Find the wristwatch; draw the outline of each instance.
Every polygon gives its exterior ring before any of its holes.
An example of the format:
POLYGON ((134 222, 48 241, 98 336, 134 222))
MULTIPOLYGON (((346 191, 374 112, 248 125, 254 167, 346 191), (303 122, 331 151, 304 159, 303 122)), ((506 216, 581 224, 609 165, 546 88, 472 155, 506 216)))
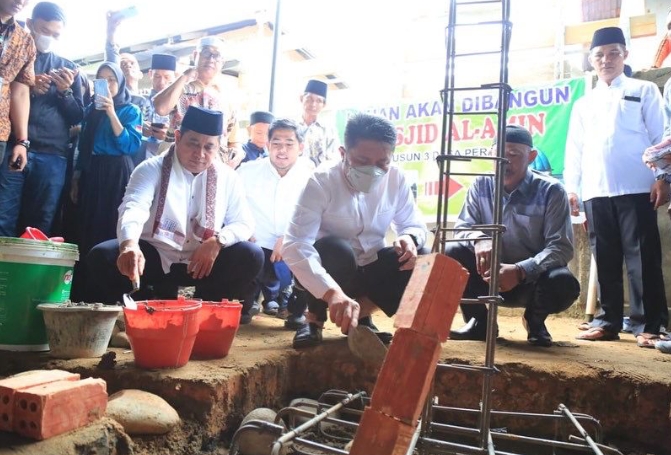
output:
POLYGON ((19 145, 24 146, 28 151, 30 148, 30 141, 28 140, 16 140, 15 143, 15 145, 19 145))
POLYGON ((73 90, 70 88, 68 88, 62 92, 59 92, 59 95, 61 98, 65 98, 73 95, 73 90))

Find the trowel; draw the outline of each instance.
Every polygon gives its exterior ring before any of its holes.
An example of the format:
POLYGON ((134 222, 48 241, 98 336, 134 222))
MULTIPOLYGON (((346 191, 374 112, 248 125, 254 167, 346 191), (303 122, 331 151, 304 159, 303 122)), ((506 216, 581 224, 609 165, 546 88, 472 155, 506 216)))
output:
POLYGON ((122 297, 123 306, 131 310, 137 310, 137 306, 136 302, 132 299, 131 295, 140 289, 140 283, 138 278, 132 281, 133 287, 132 291, 128 293, 124 293, 122 297))
POLYGON ((384 361, 387 352, 387 348, 384 344, 378 337, 375 332, 368 327, 360 324, 355 327, 350 327, 347 338, 350 351, 356 356, 365 362, 380 367, 384 361))

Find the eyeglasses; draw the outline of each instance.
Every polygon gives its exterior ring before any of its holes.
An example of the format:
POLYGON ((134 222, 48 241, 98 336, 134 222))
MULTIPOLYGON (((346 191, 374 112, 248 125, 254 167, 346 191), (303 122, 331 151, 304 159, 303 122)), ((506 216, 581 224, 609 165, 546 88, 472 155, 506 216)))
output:
POLYGON ((224 59, 222 55, 217 53, 213 53, 209 51, 205 50, 200 53, 200 55, 205 59, 211 59, 218 63, 223 61, 224 59))
POLYGON ((610 51, 606 54, 599 52, 592 54, 592 58, 599 62, 604 61, 607 56, 608 60, 615 60, 623 57, 623 52, 618 50, 612 50, 614 51, 610 51))

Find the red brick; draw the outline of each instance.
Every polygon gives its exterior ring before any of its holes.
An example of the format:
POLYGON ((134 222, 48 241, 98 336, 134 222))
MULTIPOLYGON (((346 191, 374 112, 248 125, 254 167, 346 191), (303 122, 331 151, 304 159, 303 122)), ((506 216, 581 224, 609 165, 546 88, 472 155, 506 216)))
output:
POLYGON ((418 257, 413 273, 402 297, 399 309, 395 317, 395 328, 411 328, 417 332, 444 342, 448 339, 451 325, 464 291, 469 274, 457 261, 442 254, 434 254, 418 257))
POLYGON ((15 432, 24 436, 40 440, 79 428, 103 417, 105 413, 108 399, 105 380, 89 378, 79 381, 61 381, 17 391, 15 395, 13 428, 15 432))
POLYGON ((373 392, 371 402, 371 408, 384 414, 395 418, 407 424, 412 424, 417 421, 421 413, 433 379, 441 349, 440 342, 434 338, 418 333, 411 329, 398 329, 377 379, 373 392))
POLYGON ((36 370, 38 371, 24 373, 17 376, 13 376, 0 381, 0 430, 5 431, 11 431, 12 429, 14 402, 14 397, 16 392, 24 389, 57 381, 66 380, 74 381, 79 380, 80 375, 60 370, 36 370))
POLYGON ((349 455, 406 455, 412 439, 416 426, 407 424, 367 407, 363 414, 351 449, 349 455))

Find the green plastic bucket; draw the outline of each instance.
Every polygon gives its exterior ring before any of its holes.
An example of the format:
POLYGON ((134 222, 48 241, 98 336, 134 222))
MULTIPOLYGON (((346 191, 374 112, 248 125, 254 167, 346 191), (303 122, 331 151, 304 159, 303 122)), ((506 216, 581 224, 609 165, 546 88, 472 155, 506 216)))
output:
POLYGON ((69 299, 74 266, 79 257, 77 245, 72 244, 14 238, 0 237, 0 350, 27 351, 44 351, 49 349, 43 316, 36 306, 42 303, 62 303, 69 299))

